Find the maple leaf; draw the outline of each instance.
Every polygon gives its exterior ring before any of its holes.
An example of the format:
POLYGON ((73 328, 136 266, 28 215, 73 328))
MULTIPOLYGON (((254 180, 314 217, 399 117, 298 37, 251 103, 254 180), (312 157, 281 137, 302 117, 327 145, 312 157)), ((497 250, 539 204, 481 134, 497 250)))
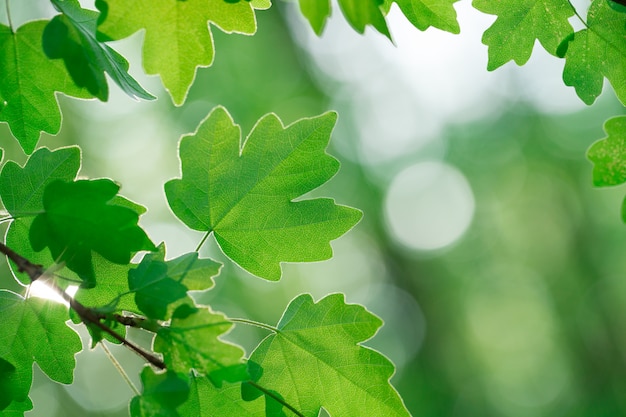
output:
POLYGON ((14 33, 9 27, 0 24, 0 69, 2 73, 0 80, 0 121, 6 122, 23 149, 28 154, 33 152, 42 131, 52 134, 58 133, 61 123, 61 115, 55 93, 59 92, 78 98, 94 98, 87 89, 75 85, 63 62, 48 58, 43 50, 42 39, 46 21, 34 21, 22 25, 14 33))
POLYGON ((279 280, 281 275, 280 262, 316 261, 330 258, 333 254, 328 241, 337 238, 354 226, 361 218, 361 212, 355 209, 335 204, 333 200, 321 198, 294 202, 294 199, 328 181, 338 170, 339 162, 324 152, 337 116, 333 112, 313 118, 300 120, 286 127, 273 113, 264 117, 255 126, 242 147, 240 130, 223 107, 216 107, 193 134, 181 138, 179 150, 182 168, 182 179, 169 180, 164 186, 169 204, 176 216, 192 229, 214 233, 216 239, 225 254, 251 273, 270 280, 279 280))
POLYGON ((138 251, 155 249, 146 234, 137 224, 139 216, 135 210, 126 206, 115 198, 120 187, 112 181, 107 179, 97 180, 81 180, 73 182, 54 181, 46 186, 43 197, 44 212, 36 216, 30 229, 30 243, 35 251, 41 251, 47 246, 56 262, 65 261, 68 268, 76 272, 89 287, 95 285, 95 274, 93 266, 91 251, 97 252, 109 261, 120 264, 128 264, 133 254, 138 251))
POLYGON ((626 44, 624 40, 626 36, 626 14, 618 12, 611 7, 606 0, 595 0, 590 6, 587 16, 586 28, 569 36, 562 44, 559 49, 559 56, 565 57, 566 61, 563 73, 563 79, 566 85, 574 87, 579 97, 588 105, 592 104, 602 91, 605 76, 613 87, 617 96, 622 103, 626 105, 626 44))
POLYGON ((453 5, 457 0, 394 0, 392 1, 386 0, 384 8, 388 13, 390 7, 393 2, 397 3, 401 11, 412 24, 417 28, 421 30, 425 30, 431 26, 456 34, 460 33, 460 28, 457 19, 456 12, 453 5))
POLYGON ((488 64, 488 70, 493 70, 513 59, 517 65, 524 65, 531 55, 535 40, 538 40, 549 53, 556 55, 558 46, 573 30, 568 20, 575 12, 568 0, 503 0, 499 1, 485 0, 473 0, 473 7, 485 13, 499 16, 491 27, 485 31, 482 40, 484 44, 488 46, 489 59, 488 64))
POLYGON ((130 408, 130 413, 131 417, 177 417, 180 415, 176 411, 177 407, 186 401, 189 395, 190 385, 189 378, 182 374, 178 374, 169 370, 158 374, 150 367, 145 367, 141 374, 141 378, 143 386, 143 393, 139 396, 134 397, 131 401, 130 408))
POLYGON ((256 22, 253 5, 246 1, 231 3, 221 0, 96 0, 96 7, 101 11, 100 24, 98 28, 100 37, 106 40, 117 40, 127 37, 144 28, 143 65, 147 74, 160 74, 163 84, 177 106, 182 104, 194 79, 197 67, 208 67, 213 63, 214 53, 213 39, 207 22, 211 23, 228 33, 254 34, 256 30, 256 22))
POLYGON ((604 129, 608 136, 594 143, 588 150, 587 155, 590 160, 594 164, 593 171, 593 181, 595 186, 610 186, 619 185, 626 182, 626 116, 620 116, 609 119, 605 122, 604 129))
POLYGON ((51 59, 63 58, 68 71, 76 84, 80 87, 86 87, 90 93, 105 102, 108 97, 108 87, 104 72, 108 73, 112 80, 131 97, 140 98, 150 100, 155 98, 141 87, 128 73, 129 64, 123 57, 105 44, 96 39, 98 12, 81 8, 78 0, 52 0, 52 4, 63 14, 54 17, 48 24, 43 33, 43 49, 51 59))
POLYGON ((250 370, 252 378, 263 387, 280 394, 287 403, 293 406, 305 416, 317 417, 322 406, 331 416, 385 416, 410 416, 396 390, 390 385, 389 380, 395 371, 392 363, 381 354, 359 344, 374 336, 382 324, 381 320, 366 310, 363 306, 346 304, 342 294, 332 294, 315 303, 310 295, 304 294, 295 298, 284 312, 275 333, 263 340, 250 357, 250 370))
POLYGON ((226 334, 234 325, 221 314, 213 312, 208 308, 196 308, 192 302, 180 305, 173 314, 170 325, 160 328, 154 342, 154 350, 163 354, 168 369, 181 373, 188 373, 191 368, 210 378, 216 385, 220 385, 222 381, 236 382, 248 378, 246 366, 243 362, 244 351, 238 346, 220 340, 219 336, 226 334))
POLYGON ((68 384, 72 382, 75 363, 74 355, 82 349, 82 344, 78 335, 64 323, 69 318, 67 307, 45 300, 33 297, 26 299, 10 291, 0 290, 0 314, 2 318, 0 322, 0 357, 13 368, 5 366, 5 377, 9 377, 10 383, 0 385, 0 398, 9 398, 23 405, 28 402, 28 395, 32 381, 32 363, 36 361, 40 369, 54 381, 68 384))

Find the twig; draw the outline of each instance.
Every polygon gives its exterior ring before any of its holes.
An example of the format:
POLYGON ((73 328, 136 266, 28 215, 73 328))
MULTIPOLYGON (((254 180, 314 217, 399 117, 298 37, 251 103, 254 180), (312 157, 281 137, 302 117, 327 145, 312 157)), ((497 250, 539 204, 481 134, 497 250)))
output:
MULTIPOLYGON (((166 365, 160 358, 153 354, 144 350, 117 333, 112 329, 101 321, 105 316, 83 305, 68 294, 54 282, 52 281, 48 283, 49 287, 59 294, 79 316, 84 324, 92 324, 111 336, 122 344, 130 349, 157 368, 162 370, 166 369, 166 365)), ((19 272, 25 272, 33 283, 43 275, 45 271, 41 265, 34 264, 27 259, 18 254, 1 242, 0 243, 0 251, 16 264, 19 272)))

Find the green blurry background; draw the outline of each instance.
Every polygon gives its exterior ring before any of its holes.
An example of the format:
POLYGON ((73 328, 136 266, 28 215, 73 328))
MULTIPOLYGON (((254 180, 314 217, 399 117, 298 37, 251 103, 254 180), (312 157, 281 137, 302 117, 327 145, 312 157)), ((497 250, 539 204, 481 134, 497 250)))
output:
MULTIPOLYGON (((176 220, 166 206, 162 184, 179 173, 176 144, 181 134, 192 132, 214 105, 223 104, 247 133, 262 114, 275 111, 285 123, 333 109, 340 113, 329 151, 342 162, 342 170, 332 181, 310 195, 330 195, 340 203, 360 207, 366 216, 354 230, 333 243, 335 258, 324 263, 285 265, 281 282, 272 284, 251 276, 229 262, 212 243, 202 253, 226 263, 214 289, 197 297, 228 315, 275 323, 291 298, 306 291, 318 298, 330 292, 343 291, 350 302, 361 302, 385 320, 385 327, 367 344, 381 350, 398 365, 393 381, 414 416, 626 416, 626 291, 625 228, 619 217, 625 188, 594 190, 585 149, 602 136, 603 120, 625 112, 609 90, 592 107, 585 107, 559 79, 563 63, 537 50, 527 67, 519 68, 510 63, 493 73, 486 72, 486 50, 479 38, 493 19, 474 13, 466 2, 457 5, 463 34, 457 36, 429 30, 423 34, 412 28, 394 7, 389 19, 395 45, 368 30, 365 37, 352 32, 336 9, 322 39, 316 38, 297 12, 295 4, 279 2, 270 10, 258 13, 259 31, 254 37, 225 35, 215 28, 216 60, 212 67, 200 70, 185 106, 175 108, 155 77, 143 76, 139 66, 141 33, 115 45, 132 63, 131 72, 160 100, 137 103, 112 87, 110 103, 84 102, 60 97, 65 122, 59 136, 42 138, 41 144, 52 148, 77 143, 83 148, 83 176, 110 177, 122 184, 122 194, 150 208, 141 223, 155 242, 166 241, 169 258, 193 250, 202 237, 176 220)), ((73 386, 52 385, 37 369, 32 394, 35 407, 28 417, 125 416, 132 393, 99 347, 79 354, 73 386)), ((237 327, 228 337, 251 350, 265 334, 261 330, 237 327)), ((123 348, 111 348, 137 384, 142 361, 123 348)), ((0 126, 0 140, 7 159, 26 160, 5 125, 0 126)), ((0 279, 2 286, 19 290, 4 265, 0 279)), ((27 9, 13 21, 51 11, 27 9)), ((141 343, 150 344, 145 334, 131 333, 141 343)))

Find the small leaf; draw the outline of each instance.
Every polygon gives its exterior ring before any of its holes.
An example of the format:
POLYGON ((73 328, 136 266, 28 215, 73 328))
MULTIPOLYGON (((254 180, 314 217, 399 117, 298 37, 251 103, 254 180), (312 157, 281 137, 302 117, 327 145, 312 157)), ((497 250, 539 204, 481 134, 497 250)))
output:
POLYGON ((587 152, 587 156, 594 165, 593 170, 593 182, 595 186, 612 186, 621 184, 626 182, 626 116, 620 116, 609 119, 605 122, 604 129, 608 136, 594 143, 587 152))
POLYGON ((100 17, 99 36, 106 40, 117 40, 127 37, 140 30, 145 29, 143 52, 143 63, 146 73, 153 75, 158 73, 176 105, 182 105, 195 76, 197 67, 207 67, 212 64, 214 55, 213 41, 208 22, 212 23, 228 33, 255 34, 256 24, 254 9, 250 3, 246 1, 231 3, 221 0, 96 0, 96 7, 102 12, 100 17))
POLYGON ((402 12, 415 27, 423 31, 431 26, 456 34, 460 33, 460 28, 457 19, 456 12, 453 5, 457 0, 394 0, 398 5, 402 12))
POLYGON ((33 21, 20 26, 14 33, 9 27, 0 24, 0 70, 2 74, 0 78, 0 121, 8 123, 12 133, 18 140, 25 153, 30 154, 35 148, 42 131, 52 134, 58 133, 61 125, 61 115, 55 93, 59 92, 78 98, 93 98, 86 88, 80 88, 74 84, 63 62, 49 59, 43 51, 42 42, 43 32, 47 21, 33 21))
POLYGON ((270 280, 279 280, 281 275, 280 262, 299 262, 324 260, 333 256, 329 241, 337 238, 354 226, 362 218, 359 210, 335 204, 332 199, 293 200, 326 182, 338 171, 339 163, 324 152, 337 116, 333 112, 309 119, 302 119, 287 127, 273 114, 267 115, 258 122, 241 148, 241 135, 239 126, 235 125, 225 109, 218 107, 202 122, 195 134, 182 137, 179 149, 182 168, 182 179, 173 179, 164 185, 169 204, 176 216, 192 229, 212 232, 225 254, 251 273, 270 280))
POLYGON ((343 294, 332 294, 315 303, 310 295, 305 294, 294 299, 287 308, 277 327, 279 332, 269 336, 255 349, 250 358, 251 365, 250 370, 252 378, 265 388, 279 393, 287 403, 299 410, 304 416, 317 417, 322 406, 331 416, 385 416, 410 416, 398 394, 388 381, 394 373, 394 365, 381 354, 359 344, 374 336, 383 322, 360 305, 346 305, 343 294))
POLYGON ((251 401, 246 401, 242 399, 241 392, 241 384, 231 384, 227 383, 219 388, 215 387, 207 378, 197 377, 192 377, 190 391, 188 400, 177 409, 181 416, 207 417, 222 416, 251 417, 266 417, 263 399, 258 399, 251 401))
POLYGON ((177 417, 180 415, 176 411, 177 407, 185 402, 189 396, 190 386, 189 378, 183 374, 178 374, 169 370, 167 372, 156 374, 151 367, 145 367, 141 374, 141 378, 143 386, 143 392, 141 396, 136 396, 131 400, 130 409, 131 417, 177 417))
POLYGON ((574 87, 578 96, 588 105, 592 104, 602 91, 605 76, 612 85, 619 100, 626 105, 626 44, 624 40, 626 36, 626 14, 615 11, 608 4, 608 0, 594 0, 590 7, 587 16, 587 28, 578 32, 570 39, 565 56, 566 61, 563 73, 563 79, 566 85, 574 87))
POLYGON ((27 402, 33 375, 32 372, 33 362, 37 362, 39 368, 54 381, 67 384, 72 383, 75 364, 74 355, 82 349, 81 341, 77 334, 64 323, 69 319, 67 306, 34 297, 25 299, 14 293, 4 290, 0 290, 0 357, 16 369, 9 374, 12 383, 0 385, 3 390, 0 394, 0 398, 9 398, 19 403, 27 402))
POLYGON ((108 87, 104 72, 108 73, 112 80, 125 92, 131 97, 151 100, 155 98, 140 86, 128 73, 129 64, 123 57, 105 44, 96 39, 98 13, 93 11, 81 8, 78 0, 50 0, 56 9, 63 13, 54 17, 45 28, 43 35, 43 48, 49 58, 56 59, 62 58, 75 83, 80 87, 85 87, 95 96, 105 102, 108 97, 108 87))
POLYGON ((182 304, 176 310, 173 315, 170 326, 164 327, 160 329, 154 342, 154 350, 163 354, 168 369, 181 373, 187 373, 192 369, 210 377, 216 385, 220 385, 223 380, 234 382, 248 377, 243 360, 244 352, 240 347, 220 340, 220 336, 225 334, 232 328, 232 323, 219 313, 215 313, 207 308, 197 308, 187 304, 182 304))
POLYGON ((338 0, 339 5, 344 15, 351 26, 359 33, 364 33, 366 25, 370 25, 391 40, 390 35, 381 6, 385 0, 338 0))
POLYGON ((499 16, 491 27, 484 32, 482 42, 489 47, 489 55, 488 70, 493 70, 513 59, 517 65, 524 65, 530 58, 535 41, 538 40, 549 53, 556 55, 558 46, 574 30, 567 19, 574 15, 574 10, 568 0, 504 0, 500 1, 484 0, 473 0, 473 6, 481 12, 499 16))
POLYGON ((186 286, 189 291, 202 291, 210 289, 214 286, 214 282, 212 278, 219 274, 222 264, 211 259, 205 258, 198 258, 198 252, 192 252, 166 262, 168 267, 168 276, 186 286))
POLYGON ((299 4, 301 12, 308 21, 315 32, 319 36, 323 32, 327 19, 331 13, 331 9, 330 0, 299 0, 299 4))
POLYGON ((164 251, 149 253, 144 256, 138 267, 129 271, 128 278, 130 291, 135 292, 135 301, 140 310, 149 318, 163 320, 169 319, 168 314, 168 306, 187 296, 187 287, 171 278, 168 273, 168 266, 164 260, 164 251))
POLYGON ((17 402, 18 401, 13 401, 9 406, 4 409, 0 411, 0 417, 24 417, 24 413, 33 409, 33 405, 31 400, 28 397, 26 400, 17 402))
POLYGON ((90 286, 95 285, 95 276, 91 251, 97 252, 109 261, 120 264, 127 264, 135 252, 142 250, 154 250, 153 245, 143 230, 137 225, 138 215, 135 211, 127 207, 111 204, 119 189, 118 185, 107 179, 81 180, 74 182, 55 181, 46 187, 43 199, 45 212, 36 217, 30 229, 30 241, 34 250, 40 251, 48 247, 54 259, 58 261, 65 261, 68 268, 74 271, 90 286))

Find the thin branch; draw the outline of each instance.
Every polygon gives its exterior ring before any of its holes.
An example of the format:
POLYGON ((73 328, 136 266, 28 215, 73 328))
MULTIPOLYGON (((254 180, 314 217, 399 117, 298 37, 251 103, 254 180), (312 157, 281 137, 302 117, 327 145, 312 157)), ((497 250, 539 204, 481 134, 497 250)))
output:
POLYGON ((279 396, 263 387, 251 380, 246 382, 259 390, 266 395, 272 398, 287 408, 299 417, 305 417, 304 415, 291 405, 279 396))
POLYGON ((568 0, 568 2, 570 6, 579 20, 580 20, 587 29, 589 29, 589 27, 585 19, 582 18, 582 17, 578 12, 574 5, 572 4, 571 0, 568 0))
POLYGON ((136 396, 140 396, 141 394, 137 388, 133 383, 123 368, 103 341, 102 340, 99 344, 102 348, 105 353, 116 369, 131 389, 135 394, 136 396))
POLYGON ((11 17, 10 6, 9 4, 10 0, 5 0, 5 5, 8 22, 11 32, 12 33, 14 33, 14 31, 11 17))
MULTIPOLYGON (((83 305, 68 294, 54 282, 52 281, 46 284, 61 296, 79 316, 84 324, 92 324, 118 341, 136 353, 154 366, 160 369, 166 369, 166 365, 160 358, 153 354, 144 350, 117 333, 101 321, 105 316, 83 305)), ((33 264, 28 260, 15 252, 0 241, 0 252, 4 254, 18 266, 18 271, 27 273, 32 283, 42 276, 45 272, 42 265, 33 264)))
POLYGON ((210 236, 211 232, 211 230, 204 235, 202 239, 198 245, 195 250, 195 252, 199 252, 199 251, 209 236, 210 236))

